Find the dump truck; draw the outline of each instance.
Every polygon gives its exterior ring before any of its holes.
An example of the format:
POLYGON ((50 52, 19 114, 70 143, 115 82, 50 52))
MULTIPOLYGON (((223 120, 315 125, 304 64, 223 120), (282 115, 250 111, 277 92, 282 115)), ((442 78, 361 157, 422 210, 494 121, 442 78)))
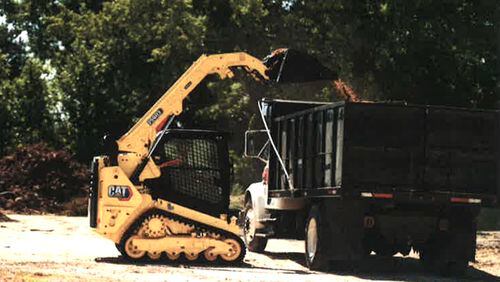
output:
POLYGON ((318 102, 265 99, 259 102, 263 128, 246 132, 246 156, 259 158, 266 163, 261 182, 252 183, 245 191, 245 209, 241 217, 245 241, 250 251, 264 251, 269 238, 284 238, 305 239, 305 260, 309 269, 324 270, 341 261, 359 260, 373 253, 379 256, 391 256, 397 253, 408 255, 413 249, 427 266, 445 273, 460 273, 475 258, 477 217, 482 206, 497 206, 500 189, 500 118, 498 111, 409 104, 404 103, 318 102))
POLYGON ((229 210, 230 169, 226 135, 218 131, 174 129, 170 127, 176 117, 182 113, 186 97, 191 94, 202 81, 211 76, 217 76, 221 79, 231 79, 239 69, 259 82, 299 82, 331 76, 328 70, 313 64, 319 64, 316 60, 287 49, 281 49, 274 52, 262 61, 244 52, 209 55, 202 55, 158 100, 129 131, 117 139, 109 136, 104 141, 104 153, 94 158, 91 165, 92 177, 90 185, 89 210, 90 227, 99 234, 113 241, 120 252, 126 259, 135 260, 146 258, 153 260, 164 258, 174 261, 181 259, 192 261, 202 257, 209 262, 219 261, 237 264, 243 260, 246 250, 237 221, 237 213, 229 210), (297 63, 302 67, 305 63, 310 70, 306 72, 297 69, 297 63))

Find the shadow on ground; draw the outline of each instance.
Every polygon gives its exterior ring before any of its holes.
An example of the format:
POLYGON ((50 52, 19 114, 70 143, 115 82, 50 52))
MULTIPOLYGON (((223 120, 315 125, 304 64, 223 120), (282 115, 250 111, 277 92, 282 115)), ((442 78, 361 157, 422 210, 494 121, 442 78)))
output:
POLYGON ((233 272, 239 269, 242 271, 266 270, 276 272, 291 274, 313 274, 313 272, 298 270, 282 269, 261 267, 257 267, 251 264, 243 262, 238 264, 231 264, 219 261, 213 262, 208 262, 203 260, 195 261, 188 261, 182 258, 174 262, 167 259, 162 259, 155 261, 145 259, 137 261, 131 261, 122 256, 117 257, 104 257, 94 259, 98 263, 107 263, 125 265, 148 266, 155 266, 162 265, 174 267, 181 267, 195 269, 215 269, 221 271, 226 271, 233 272))
MULTIPOLYGON (((489 273, 470 266, 464 275, 457 277, 447 277, 434 273, 428 269, 416 258, 404 257, 394 257, 384 258, 372 256, 363 260, 352 262, 342 262, 332 263, 330 273, 345 276, 352 276, 363 279, 370 280, 382 280, 413 281, 437 281, 435 280, 444 281, 500 281, 500 277, 493 275, 489 273)), ((303 253, 293 252, 264 252, 264 254, 274 259, 289 259, 305 267, 305 259, 303 253)))
MULTIPOLYGON (((343 276, 351 276, 367 280, 412 281, 500 281, 500 277, 488 273, 477 269, 473 267, 469 267, 464 275, 457 277, 445 277, 430 271, 421 264, 418 259, 397 257, 384 258, 372 256, 363 260, 354 262, 332 263, 330 273, 343 276)), ((145 260, 132 262, 121 256, 117 257, 109 257, 97 258, 95 261, 99 263, 104 263, 121 264, 126 265, 131 264, 140 266, 159 265, 165 265, 175 267, 184 267, 194 269, 215 269, 221 271, 252 271, 259 269, 265 271, 279 271, 280 273, 299 274, 306 275, 320 273, 318 272, 286 269, 259 267, 246 263, 241 263, 237 265, 232 265, 220 262, 215 264, 202 261, 191 262, 184 259, 174 262, 165 259, 156 261, 145 260)), ((291 260, 305 267, 304 253, 294 252, 264 252, 264 254, 273 259, 286 260, 291 260)))

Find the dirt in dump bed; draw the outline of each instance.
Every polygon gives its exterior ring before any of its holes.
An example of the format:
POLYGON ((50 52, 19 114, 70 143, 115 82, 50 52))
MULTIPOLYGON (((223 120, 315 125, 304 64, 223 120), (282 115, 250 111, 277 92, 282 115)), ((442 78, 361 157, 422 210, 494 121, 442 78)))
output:
POLYGON ((85 205, 80 208, 81 200, 77 209, 73 208, 75 199, 83 199, 87 196, 89 176, 88 168, 75 160, 70 153, 64 150, 54 150, 45 144, 39 143, 18 148, 14 153, 0 159, 0 209, 8 210, 20 213, 48 213, 81 214, 85 213, 85 205))

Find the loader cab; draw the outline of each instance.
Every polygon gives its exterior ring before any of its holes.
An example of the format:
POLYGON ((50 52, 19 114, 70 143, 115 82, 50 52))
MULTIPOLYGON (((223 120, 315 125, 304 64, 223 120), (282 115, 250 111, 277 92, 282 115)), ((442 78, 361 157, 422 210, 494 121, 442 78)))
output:
POLYGON ((227 143, 227 134, 215 131, 195 130, 185 130, 175 129, 167 132, 153 152, 152 157, 156 165, 160 168, 161 176, 155 179, 146 180, 145 184, 154 199, 167 199, 172 202, 209 214, 217 216, 228 212, 230 187, 230 167, 227 143))

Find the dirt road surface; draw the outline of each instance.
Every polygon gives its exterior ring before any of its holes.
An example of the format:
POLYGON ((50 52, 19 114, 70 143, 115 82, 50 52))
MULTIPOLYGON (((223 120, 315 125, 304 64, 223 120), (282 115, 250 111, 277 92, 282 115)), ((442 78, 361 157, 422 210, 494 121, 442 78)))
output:
MULTIPOLYGON (((172 264, 158 263, 130 264, 120 257, 113 243, 91 232, 86 218, 76 217, 8 215, 16 222, 0 222, 0 281, 177 281, 352 281, 456 281, 458 278, 444 278, 425 271, 414 255, 406 258, 398 257, 383 259, 372 257, 361 263, 342 267, 329 273, 313 272, 304 267, 303 253, 303 242, 291 240, 271 240, 265 254, 248 253, 242 266, 234 267, 221 267, 204 265, 172 264)), ((477 262, 471 265, 462 280, 475 281, 500 281, 500 232, 484 232, 479 234, 477 262)))

